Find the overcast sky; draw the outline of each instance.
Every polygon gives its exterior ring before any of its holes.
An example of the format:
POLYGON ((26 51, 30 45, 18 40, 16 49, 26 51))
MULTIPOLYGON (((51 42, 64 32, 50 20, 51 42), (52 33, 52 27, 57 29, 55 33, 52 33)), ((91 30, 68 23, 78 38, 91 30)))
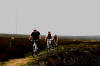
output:
POLYGON ((0 0, 0 33, 9 33, 26 34, 30 34, 34 28, 38 29, 42 35, 48 34, 46 33, 49 31, 51 31, 53 35, 55 33, 59 35, 92 35, 100 35, 100 0, 0 0))

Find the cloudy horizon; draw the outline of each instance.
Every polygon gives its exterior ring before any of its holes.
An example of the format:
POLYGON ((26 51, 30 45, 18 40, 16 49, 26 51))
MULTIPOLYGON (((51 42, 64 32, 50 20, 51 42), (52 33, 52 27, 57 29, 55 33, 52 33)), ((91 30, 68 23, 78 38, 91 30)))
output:
POLYGON ((49 0, 51 1, 43 0, 10 0, 0 0, 0 33, 18 34, 31 34, 32 30, 35 28, 40 31, 41 34, 44 35, 49 31, 53 34, 62 35, 71 35, 75 36, 90 35, 100 35, 100 29, 99 31, 100 25, 99 27, 100 21, 100 10, 99 5, 100 7, 100 1, 95 0, 86 0, 82 1, 78 0, 59 0, 49 0))

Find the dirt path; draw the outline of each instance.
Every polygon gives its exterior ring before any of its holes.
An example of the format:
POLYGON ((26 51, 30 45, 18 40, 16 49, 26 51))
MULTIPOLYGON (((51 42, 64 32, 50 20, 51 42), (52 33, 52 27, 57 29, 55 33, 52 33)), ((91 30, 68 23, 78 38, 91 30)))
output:
POLYGON ((0 62, 0 66, 28 66, 26 64, 29 62, 35 62, 37 57, 40 55, 45 54, 46 51, 43 51, 39 54, 34 56, 34 59, 31 55, 24 58, 12 59, 11 59, 8 61, 4 62, 0 62))
POLYGON ((32 56, 28 56, 28 57, 16 59, 12 59, 6 62, 2 62, 1 61, 0 66, 20 66, 26 64, 30 61, 31 58, 32 60, 32 56))

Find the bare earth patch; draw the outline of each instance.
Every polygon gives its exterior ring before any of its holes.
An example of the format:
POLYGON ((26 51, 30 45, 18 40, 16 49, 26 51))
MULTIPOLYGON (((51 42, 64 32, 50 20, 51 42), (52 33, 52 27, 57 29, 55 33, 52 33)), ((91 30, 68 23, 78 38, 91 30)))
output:
POLYGON ((16 59, 12 59, 6 62, 5 62, 2 63, 1 61, 0 66, 20 66, 28 63, 31 58, 32 60, 32 56, 30 56, 28 57, 16 59))

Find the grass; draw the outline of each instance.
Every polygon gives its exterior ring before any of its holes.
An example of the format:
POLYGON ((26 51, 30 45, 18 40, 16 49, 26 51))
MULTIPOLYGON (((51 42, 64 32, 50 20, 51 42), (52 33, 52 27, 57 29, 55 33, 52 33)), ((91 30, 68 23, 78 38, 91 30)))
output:
POLYGON ((54 55, 54 54, 57 55, 57 53, 64 52, 66 50, 71 49, 69 48, 74 49, 79 49, 80 51, 84 51, 89 50, 89 52, 92 48, 96 48, 92 51, 96 51, 94 50, 98 48, 96 47, 100 47, 100 45, 98 44, 93 44, 95 45, 91 44, 85 44, 81 43, 79 44, 75 44, 65 45, 61 46, 63 45, 56 47, 58 48, 51 49, 49 53, 48 54, 47 49, 44 50, 39 53, 41 54, 36 55, 33 57, 32 58, 31 53, 26 54, 25 57, 25 58, 14 59, 4 62, 0 63, 0 66, 33 66, 39 62, 43 61, 50 57, 54 55))
MULTIPOLYGON (((75 49, 77 49, 81 51, 87 52, 88 51, 92 51, 90 50, 94 51, 96 50, 92 48, 97 47, 99 47, 100 45, 87 45, 81 44, 77 45, 73 44, 75 45, 68 45, 60 46, 57 48, 49 50, 51 51, 47 54, 44 50, 44 52, 34 58, 38 59, 39 63, 40 62, 43 61, 48 58, 53 56, 55 54, 56 56, 58 52, 59 53, 63 52, 67 49, 68 51, 68 48, 75 49), (47 55, 42 55, 42 54, 46 54, 47 55), (41 55, 43 56, 40 56, 41 55)), ((28 62, 28 64, 33 64, 31 65, 38 63, 38 62, 32 63, 33 62, 28 62)), ((31 61, 32 61, 32 60, 31 59, 31 61)))

